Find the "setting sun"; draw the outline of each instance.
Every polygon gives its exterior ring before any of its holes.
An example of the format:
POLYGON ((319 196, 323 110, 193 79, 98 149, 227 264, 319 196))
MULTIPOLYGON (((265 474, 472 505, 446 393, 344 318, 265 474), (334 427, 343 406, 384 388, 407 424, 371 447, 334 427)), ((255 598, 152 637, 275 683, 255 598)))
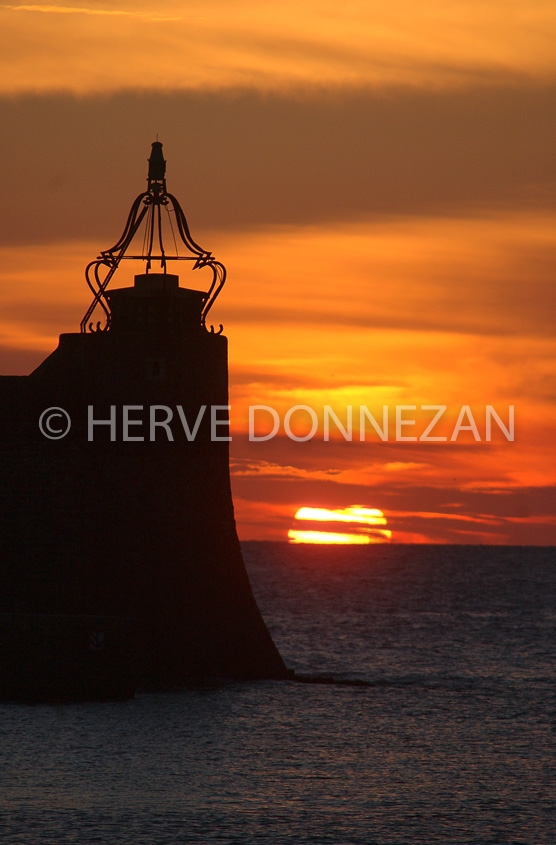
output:
POLYGON ((358 545, 368 544, 376 541, 367 536, 353 534, 295 530, 293 529, 288 532, 288 538, 291 543, 335 544, 360 544, 358 545))
POLYGON ((382 512, 377 509, 371 509, 360 506, 351 506, 346 508, 331 510, 324 508, 302 507, 295 514, 295 520, 304 520, 317 523, 325 522, 329 524, 340 522, 348 524, 352 529, 353 533, 340 533, 333 531, 311 529, 305 530, 291 528, 288 532, 288 538, 291 543, 340 544, 365 544, 390 542, 392 535, 390 530, 377 526, 386 526, 387 522, 382 512))

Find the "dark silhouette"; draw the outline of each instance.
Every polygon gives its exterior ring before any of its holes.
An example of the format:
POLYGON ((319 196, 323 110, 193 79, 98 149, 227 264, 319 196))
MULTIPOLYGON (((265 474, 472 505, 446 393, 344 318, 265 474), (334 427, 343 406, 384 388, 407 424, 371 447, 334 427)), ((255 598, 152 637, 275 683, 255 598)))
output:
POLYGON ((82 322, 81 333, 61 335, 58 348, 29 376, 0 378, 2 413, 0 419, 0 698, 123 698, 138 688, 162 689, 209 677, 253 679, 291 677, 274 645, 254 600, 237 538, 230 487, 227 430, 227 338, 205 325, 207 314, 225 280, 225 268, 193 241, 179 203, 166 189, 162 144, 155 142, 149 161, 148 189, 134 201, 122 238, 87 267, 87 278, 95 297, 82 322), (168 261, 187 261, 213 275, 206 292, 179 287, 178 276, 167 272, 168 261), (146 272, 135 276, 134 286, 107 290, 115 270, 128 258, 144 259, 146 272), (167 231, 171 232, 172 250, 164 251, 167 231), (42 413, 54 408, 52 420, 42 413), (92 315, 100 310, 104 323, 92 315))

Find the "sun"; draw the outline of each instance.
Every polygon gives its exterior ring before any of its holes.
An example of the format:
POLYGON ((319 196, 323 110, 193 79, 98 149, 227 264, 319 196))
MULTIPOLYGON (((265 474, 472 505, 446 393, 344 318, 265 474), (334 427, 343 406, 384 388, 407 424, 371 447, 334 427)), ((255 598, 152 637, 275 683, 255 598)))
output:
POLYGON ((302 529, 293 528, 288 531, 288 538, 290 543, 334 544, 354 544, 361 545, 391 542, 392 532, 386 528, 387 521, 382 511, 358 505, 354 505, 343 509, 330 510, 325 508, 303 507, 296 512, 294 519, 311 522, 312 526, 302 529), (338 523, 343 523, 342 527, 349 530, 339 532, 333 529, 339 528, 338 523))

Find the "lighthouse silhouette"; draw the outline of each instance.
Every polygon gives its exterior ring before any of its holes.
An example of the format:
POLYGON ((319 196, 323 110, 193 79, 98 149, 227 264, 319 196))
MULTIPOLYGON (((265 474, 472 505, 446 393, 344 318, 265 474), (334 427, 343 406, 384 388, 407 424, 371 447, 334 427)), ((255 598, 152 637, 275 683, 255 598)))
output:
POLYGON ((59 347, 29 376, 0 376, 0 398, 4 411, 0 423, 1 519, 0 697, 107 697, 130 694, 135 688, 166 689, 200 678, 290 678, 258 610, 244 565, 235 525, 229 473, 227 341, 221 330, 207 324, 208 313, 226 280, 225 268, 193 240, 179 201, 167 191, 162 143, 152 143, 147 188, 134 201, 121 239, 87 266, 86 277, 94 296, 78 333, 60 335, 59 347), (144 262, 129 287, 110 287, 114 274, 131 260, 144 262), (167 268, 181 267, 206 283, 204 290, 180 286, 179 276, 167 268))

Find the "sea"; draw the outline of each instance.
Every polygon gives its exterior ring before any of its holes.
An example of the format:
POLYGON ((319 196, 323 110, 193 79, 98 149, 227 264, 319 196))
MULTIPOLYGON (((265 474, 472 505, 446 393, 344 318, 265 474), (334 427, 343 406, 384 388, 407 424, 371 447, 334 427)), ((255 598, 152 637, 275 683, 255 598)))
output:
POLYGON ((91 845, 260 844, 417 845, 553 845, 556 841, 554 805, 554 643, 556 588, 554 548, 424 545, 324 546, 253 542, 243 544, 244 556, 258 604, 287 665, 306 680, 244 683, 211 681, 168 693, 140 693, 129 702, 44 705, 0 704, 0 842, 6 845, 91 845))

